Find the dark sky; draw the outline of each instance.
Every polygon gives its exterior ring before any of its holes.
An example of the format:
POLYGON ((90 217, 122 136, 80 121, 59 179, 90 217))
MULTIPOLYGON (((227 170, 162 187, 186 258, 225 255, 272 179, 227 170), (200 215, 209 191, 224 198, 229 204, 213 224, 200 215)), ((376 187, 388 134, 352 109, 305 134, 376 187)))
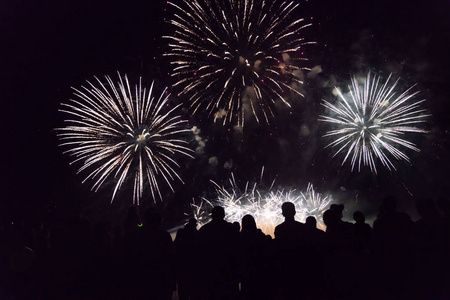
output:
MULTIPOLYGON (((401 206, 413 213, 413 197, 446 196, 449 166, 448 147, 450 60, 450 39, 449 2, 445 0, 309 0, 302 2, 298 15, 312 20, 313 26, 305 32, 305 39, 318 42, 306 50, 310 67, 320 66, 323 72, 305 81, 306 98, 294 101, 291 111, 280 111, 278 119, 270 126, 250 124, 241 135, 230 126, 222 127, 197 117, 192 117, 189 123, 200 127, 202 139, 207 140, 204 154, 183 165, 182 175, 186 178, 186 186, 177 185, 177 194, 168 194, 163 206, 169 222, 177 222, 187 202, 210 189, 209 179, 220 181, 229 177, 229 171, 223 167, 226 161, 233 161, 233 172, 240 182, 258 179, 260 168, 265 165, 266 182, 277 177, 277 183, 288 188, 303 188, 311 181, 319 191, 335 193, 340 201, 371 214, 375 214, 382 196, 394 194, 402 199, 401 206), (358 74, 371 70, 384 75, 393 72, 407 86, 417 83, 423 97, 427 99, 426 106, 433 116, 427 126, 431 134, 419 136, 414 141, 422 151, 410 154, 411 164, 399 162, 397 172, 389 172, 380 165, 377 177, 369 172, 353 172, 332 158, 329 151, 323 149, 326 143, 321 137, 324 129, 317 122, 317 115, 324 112, 319 100, 330 96, 333 85, 346 85, 352 74, 358 74), (217 157, 219 164, 214 168, 208 163, 209 157, 217 157)), ((71 86, 78 87, 93 76, 113 75, 118 71, 135 78, 142 76, 149 80, 155 79, 165 86, 172 83, 167 75, 167 61, 161 57, 167 43, 160 37, 171 29, 163 20, 170 17, 166 2, 158 0, 28 1, 6 0, 0 2, 0 87, 1 151, 0 216, 5 220, 21 214, 35 214, 49 218, 63 218, 71 213, 80 212, 97 216, 109 216, 129 205, 131 200, 125 197, 110 205, 107 191, 93 194, 87 185, 81 185, 82 178, 59 147, 54 128, 62 126, 64 117, 58 111, 59 104, 71 98, 71 86)), ((153 203, 147 198, 145 204, 153 203)))

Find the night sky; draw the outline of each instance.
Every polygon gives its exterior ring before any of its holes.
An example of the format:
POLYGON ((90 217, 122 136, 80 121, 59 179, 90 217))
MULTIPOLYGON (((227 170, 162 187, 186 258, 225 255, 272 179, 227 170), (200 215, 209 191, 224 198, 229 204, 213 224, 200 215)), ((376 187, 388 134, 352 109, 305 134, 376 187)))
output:
MULTIPOLYGON (((446 197, 449 166, 449 139, 448 127, 450 67, 450 3, 446 0, 309 0, 301 2, 298 14, 314 24, 304 31, 306 40, 318 42, 305 48, 308 67, 322 71, 306 74, 305 98, 291 99, 292 109, 281 107, 271 125, 248 123, 241 132, 230 125, 215 124, 200 114, 192 116, 185 110, 191 126, 200 128, 199 136, 205 143, 204 153, 191 160, 182 160, 181 174, 187 185, 175 184, 176 194, 163 190, 165 200, 155 204, 163 209, 168 227, 182 222, 183 214, 192 198, 211 195, 211 180, 225 183, 232 170, 239 184, 259 180, 261 168, 265 169, 262 186, 270 184, 275 179, 278 187, 305 189, 308 182, 312 182, 318 192, 333 194, 337 202, 345 203, 349 215, 356 208, 373 217, 377 212, 382 197, 392 194, 401 199, 400 207, 415 217, 414 202, 415 197, 446 197), (400 85, 406 88, 416 83, 421 97, 428 99, 424 106, 432 115, 425 127, 431 132, 427 135, 416 134, 412 140, 422 151, 418 153, 408 151, 412 163, 396 162, 397 171, 391 173, 379 163, 377 176, 366 167, 360 172, 351 172, 349 165, 340 166, 341 160, 331 158, 333 152, 323 148, 328 144, 322 136, 326 128, 316 120, 325 110, 320 104, 321 99, 332 99, 333 86, 346 87, 352 75, 365 73, 370 70, 385 77, 390 73, 401 78, 400 85), (211 158, 219 163, 211 165, 211 158)), ((51 221, 60 221, 71 214, 82 213, 94 219, 117 218, 132 201, 130 194, 122 193, 113 205, 109 204, 111 192, 108 187, 97 193, 91 193, 89 184, 81 184, 84 175, 76 174, 77 168, 69 165, 70 158, 62 153, 54 129, 63 126, 64 115, 58 111, 60 104, 71 98, 71 87, 79 87, 95 76, 116 75, 117 70, 135 80, 141 76, 146 83, 154 79, 161 85, 168 86, 174 82, 167 74, 169 70, 168 60, 163 57, 168 41, 161 38, 173 29, 165 20, 171 17, 166 1, 154 0, 109 1, 104 0, 52 1, 27 1, 5 0, 0 2, 0 94, 1 146, 0 217, 7 221, 22 216, 39 216, 51 221)), ((154 203, 150 197, 144 197, 142 209, 154 203)), ((193 149, 198 146, 194 140, 190 143, 193 149)))

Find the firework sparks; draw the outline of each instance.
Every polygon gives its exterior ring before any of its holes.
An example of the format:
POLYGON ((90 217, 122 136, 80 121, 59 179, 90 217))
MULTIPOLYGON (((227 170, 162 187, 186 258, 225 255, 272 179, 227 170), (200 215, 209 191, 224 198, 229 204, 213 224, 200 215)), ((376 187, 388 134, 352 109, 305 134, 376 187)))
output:
POLYGON ((305 193, 301 192, 302 202, 301 200, 302 206, 298 209, 301 209, 301 219, 303 223, 308 216, 314 216, 318 222, 318 224, 321 229, 325 229, 325 224, 323 223, 322 216, 325 211, 326 211, 333 200, 330 195, 323 196, 315 192, 312 184, 310 182, 305 193))
POLYGON ((127 180, 134 181, 133 202, 138 204, 143 195, 144 187, 147 181, 154 201, 157 195, 162 199, 159 187, 159 182, 162 178, 173 191, 171 183, 176 178, 182 182, 175 170, 179 166, 175 159, 175 155, 179 155, 191 157, 192 150, 187 147, 188 142, 182 139, 183 134, 191 131, 183 127, 184 122, 176 112, 179 106, 167 109, 170 94, 164 90, 158 98, 153 95, 153 82, 149 90, 142 87, 141 81, 131 89, 127 76, 121 77, 119 73, 119 81, 116 86, 110 77, 106 76, 106 84, 96 77, 98 86, 88 81, 88 86, 83 86, 79 89, 73 89, 75 98, 68 103, 63 103, 61 111, 69 115, 70 119, 65 121, 70 124, 57 130, 62 146, 71 147, 64 152, 74 157, 72 163, 83 162, 77 173, 92 169, 83 182, 89 179, 94 181, 92 189, 96 191, 109 179, 114 179, 115 185, 111 202, 127 180))
POLYGON ((231 187, 228 189, 213 182, 216 189, 216 198, 213 202, 203 198, 200 205, 190 204, 194 215, 199 221, 200 226, 206 224, 210 219, 205 217, 207 211, 211 209, 215 204, 224 207, 226 215, 225 219, 229 222, 241 222, 243 216, 249 214, 253 216, 259 228, 265 233, 273 236, 275 227, 285 221, 281 213, 281 204, 288 201, 294 203, 296 210, 296 217, 299 221, 304 222, 308 216, 314 216, 317 221, 317 226, 322 229, 326 229, 321 216, 333 201, 332 197, 328 195, 323 197, 314 191, 312 184, 309 184, 305 192, 277 190, 266 192, 258 190, 255 184, 251 186, 247 181, 244 191, 240 190, 232 177, 230 181, 231 187))
POLYGON ((227 0, 223 1, 201 0, 180 0, 180 5, 170 2, 177 12, 169 23, 175 26, 174 35, 164 37, 169 39, 170 52, 165 54, 172 60, 174 83, 189 100, 194 113, 203 106, 215 120, 223 118, 223 123, 230 122, 237 117, 238 125, 243 126, 246 113, 251 112, 258 123, 262 119, 269 124, 269 118, 274 116, 275 103, 280 101, 290 107, 286 98, 289 93, 303 96, 299 90, 302 70, 301 62, 307 60, 303 55, 302 50, 305 45, 313 42, 307 42, 299 35, 302 29, 311 25, 303 20, 294 18, 293 13, 299 5, 293 1, 275 0, 270 6, 263 0, 227 0))
MULTIPOLYGON (((201 204, 196 204, 194 200, 191 204, 190 202, 191 212, 189 213, 185 213, 187 219, 191 218, 195 218, 197 221, 198 226, 202 226, 209 222, 211 220, 210 213, 210 212, 214 206, 211 202, 205 199, 204 199, 199 203, 201 204)), ((186 225, 187 224, 189 220, 187 220, 185 224, 186 225)))
POLYGON ((421 108, 421 104, 426 100, 414 100, 419 91, 411 93, 412 86, 398 96, 396 89, 399 79, 390 85, 391 74, 383 85, 380 81, 380 77, 372 77, 369 72, 366 78, 361 84, 356 77, 352 77, 352 84, 350 88, 350 97, 343 95, 340 90, 336 88, 339 99, 336 105, 324 100, 323 105, 335 114, 332 116, 320 116, 319 120, 337 125, 338 129, 329 131, 323 136, 335 139, 325 147, 338 148, 333 157, 341 153, 345 153, 342 165, 351 157, 352 172, 357 164, 359 172, 362 166, 369 166, 372 172, 377 173, 376 164, 377 159, 390 170, 396 169, 388 154, 396 159, 410 161, 407 155, 400 149, 404 147, 419 152, 420 150, 411 142, 405 139, 408 133, 427 133, 427 131, 417 126, 425 122, 430 115, 426 114, 426 110, 421 108))

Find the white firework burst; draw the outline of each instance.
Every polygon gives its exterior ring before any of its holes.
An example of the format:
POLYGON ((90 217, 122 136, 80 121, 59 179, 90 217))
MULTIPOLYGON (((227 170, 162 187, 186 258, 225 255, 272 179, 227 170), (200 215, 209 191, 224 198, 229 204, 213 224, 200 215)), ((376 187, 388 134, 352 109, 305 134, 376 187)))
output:
POLYGON ((187 224, 190 218, 195 218, 197 221, 198 226, 201 227, 207 223, 211 220, 210 212, 214 206, 211 202, 206 199, 201 199, 203 200, 199 203, 201 204, 196 204, 194 200, 191 204, 190 202, 191 213, 185 213, 185 214, 187 218, 185 225, 187 224))
POLYGON ((61 111, 69 115, 66 127, 56 129, 62 145, 70 148, 64 152, 75 158, 71 163, 82 163, 78 173, 91 170, 83 182, 89 179, 94 181, 92 189, 96 191, 108 180, 115 180, 115 186, 112 194, 111 203, 125 182, 129 180, 134 181, 133 202, 138 204, 143 195, 144 187, 148 183, 152 197, 155 201, 157 195, 162 199, 158 183, 163 180, 173 190, 171 183, 175 178, 183 182, 175 170, 179 166, 175 159, 177 155, 192 157, 192 150, 187 147, 188 142, 182 136, 191 131, 183 126, 186 121, 181 120, 181 116, 176 114, 179 105, 168 109, 170 95, 165 90, 157 97, 153 94, 154 83, 147 89, 142 87, 141 80, 132 89, 126 75, 122 78, 118 73, 119 79, 116 86, 110 77, 106 75, 103 81, 96 77, 96 84, 87 81, 88 86, 83 86, 79 89, 74 89, 74 98, 67 103, 63 103, 61 111))
POLYGON ((300 208, 302 219, 302 221, 306 221, 307 216, 313 216, 317 219, 318 226, 322 229, 326 228, 322 218, 324 212, 328 209, 330 205, 333 201, 332 197, 329 195, 322 196, 321 194, 315 192, 312 184, 309 182, 305 193, 301 192, 302 204, 300 208))
POLYGON ((269 4, 262 0, 179 0, 180 3, 168 2, 177 11, 170 22, 176 28, 173 36, 165 36, 169 41, 170 51, 164 55, 172 59, 174 83, 189 100, 194 114, 201 106, 216 120, 223 117, 223 124, 237 118, 239 126, 244 126, 245 112, 251 112, 258 123, 262 119, 269 124, 269 118, 274 116, 275 103, 280 101, 290 107, 286 97, 289 92, 303 96, 299 90, 302 76, 302 61, 306 60, 302 52, 304 46, 313 42, 307 42, 300 36, 300 30, 311 25, 293 15, 299 5, 296 1, 288 1, 276 0, 269 4))
POLYGON ((275 227, 283 222, 284 218, 281 213, 281 207, 284 202, 291 202, 295 205, 296 211, 296 217, 299 221, 304 222, 308 216, 314 216, 317 221, 317 226, 322 229, 326 229, 321 216, 333 201, 331 195, 322 196, 314 191, 312 184, 309 184, 305 192, 298 192, 295 190, 284 191, 283 189, 272 190, 265 192, 257 189, 256 183, 251 186, 247 181, 244 190, 240 190, 233 177, 230 180, 230 189, 213 182, 216 190, 216 198, 211 201, 203 198, 200 205, 191 204, 194 217, 198 216, 201 220, 200 225, 207 223, 210 219, 205 217, 205 211, 209 210, 216 205, 223 207, 226 214, 225 219, 229 222, 240 222, 245 215, 249 214, 253 216, 259 228, 265 233, 273 236, 275 227))
POLYGON ((323 100, 323 105, 333 112, 332 116, 320 116, 319 121, 337 125, 338 129, 328 131, 324 136, 335 139, 325 147, 338 148, 333 157, 341 153, 345 154, 342 165, 350 158, 353 172, 356 164, 360 172, 362 166, 369 166, 372 172, 377 173, 376 162, 378 158, 388 170, 396 169, 389 155, 398 160, 411 161, 402 148, 420 151, 415 144, 407 139, 409 133, 428 133, 420 127, 430 115, 421 106, 425 99, 418 100, 414 98, 420 91, 411 92, 413 86, 402 92, 397 91, 398 78, 392 85, 390 82, 391 74, 385 83, 380 82, 382 78, 375 76, 371 77, 370 71, 364 81, 360 83, 356 77, 352 77, 352 84, 350 88, 350 96, 344 95, 337 87, 338 100, 336 104, 323 100))

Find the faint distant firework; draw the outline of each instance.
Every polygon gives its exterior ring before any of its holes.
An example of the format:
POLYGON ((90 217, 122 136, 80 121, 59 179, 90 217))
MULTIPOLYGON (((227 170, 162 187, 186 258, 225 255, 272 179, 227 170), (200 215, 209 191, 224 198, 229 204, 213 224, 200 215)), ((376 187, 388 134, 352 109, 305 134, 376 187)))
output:
POLYGON ((247 181, 244 190, 240 190, 233 178, 230 181, 230 189, 213 182, 216 189, 216 195, 214 200, 203 199, 199 205, 193 204, 191 206, 193 212, 192 216, 196 217, 200 226, 205 224, 211 220, 205 217, 214 205, 222 206, 225 210, 225 219, 229 222, 241 222, 244 215, 251 214, 255 219, 257 226, 266 234, 274 235, 274 230, 277 225, 285 221, 281 213, 281 205, 288 201, 294 203, 296 210, 296 219, 304 223, 308 216, 315 216, 318 228, 325 229, 322 217, 323 213, 333 201, 332 197, 329 194, 324 196, 315 192, 312 184, 309 184, 305 192, 298 192, 295 190, 283 191, 285 190, 272 190, 264 192, 257 189, 256 183, 251 186, 247 181))
POLYGON ((411 161, 402 148, 411 149, 418 152, 420 151, 415 144, 408 140, 410 133, 429 133, 420 127, 430 115, 421 105, 426 99, 418 100, 414 97, 420 92, 418 91, 411 93, 413 86, 402 92, 397 86, 399 79, 390 84, 391 74, 385 83, 380 82, 382 78, 375 76, 371 77, 370 71, 364 80, 359 81, 357 77, 353 77, 349 95, 343 95, 341 91, 335 88, 339 97, 335 105, 323 99, 323 105, 331 111, 329 116, 320 116, 319 121, 326 122, 337 126, 337 129, 328 131, 323 137, 332 137, 333 141, 326 146, 337 149, 333 157, 341 153, 345 155, 343 160, 342 165, 350 158, 352 172, 357 164, 359 172, 362 166, 369 166, 372 172, 377 173, 376 163, 377 159, 389 170, 396 169, 389 155, 398 160, 411 161))
POLYGON ((107 182, 115 182, 111 200, 113 201, 118 191, 129 181, 133 182, 133 202, 138 204, 144 193, 144 186, 149 185, 151 195, 155 201, 157 195, 162 199, 159 185, 162 180, 173 190, 171 183, 176 178, 183 182, 175 170, 180 167, 176 161, 176 155, 192 157, 192 150, 187 147, 188 142, 182 137, 191 130, 184 126, 184 122, 177 113, 179 105, 169 108, 169 95, 165 90, 157 96, 154 95, 154 84, 152 83, 149 89, 142 87, 142 82, 131 87, 126 75, 123 77, 118 74, 119 80, 116 85, 108 75, 103 81, 95 76, 96 82, 92 83, 87 81, 88 85, 74 90, 74 98, 67 103, 62 103, 62 111, 70 116, 65 122, 69 125, 56 129, 62 146, 70 148, 64 152, 73 157, 72 163, 78 163, 82 164, 77 173, 90 171, 82 183, 88 180, 94 181, 92 189, 96 191, 107 182))
POLYGON ((302 79, 302 70, 310 70, 301 64, 306 60, 303 51, 304 46, 313 42, 306 42, 301 34, 301 30, 311 25, 303 20, 295 17, 299 3, 295 1, 273 0, 270 4, 263 0, 176 0, 167 2, 177 11, 169 22, 176 28, 173 35, 164 37, 170 40, 169 46, 170 51, 164 55, 170 58, 173 69, 174 87, 178 87, 190 102, 191 108, 195 114, 201 107, 214 117, 214 121, 223 117, 223 123, 231 122, 237 118, 238 125, 243 126, 247 112, 253 115, 257 122, 263 120, 268 124, 269 118, 273 117, 276 103, 280 101, 290 108, 287 98, 289 94, 304 96, 299 90, 302 79))

